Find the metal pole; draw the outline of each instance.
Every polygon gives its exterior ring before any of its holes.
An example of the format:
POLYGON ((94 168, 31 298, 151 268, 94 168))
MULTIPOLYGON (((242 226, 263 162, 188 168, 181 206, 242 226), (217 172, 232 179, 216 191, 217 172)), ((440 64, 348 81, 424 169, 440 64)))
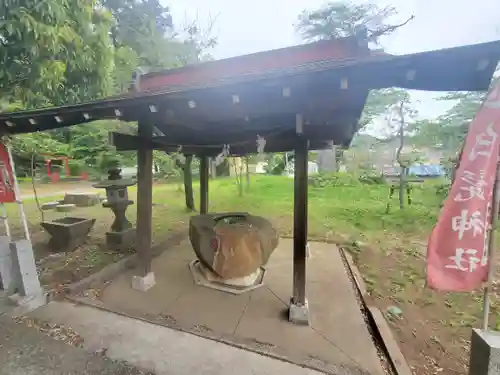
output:
POLYGON ((497 163, 497 168, 494 186, 493 197, 492 196, 493 205, 491 215, 491 223, 487 231, 488 239, 488 275, 486 284, 484 288, 483 301, 483 330, 486 331, 489 325, 490 299, 490 292, 495 270, 494 263, 495 244, 496 240, 495 232, 497 225, 500 206, 500 154, 497 163))
POLYGON ((31 243, 28 224, 26 216, 24 211, 23 204, 21 197, 21 194, 18 183, 13 159, 10 147, 7 143, 5 146, 7 150, 8 154, 9 162, 12 170, 14 186, 13 185, 16 201, 18 205, 20 213, 21 221, 23 225, 26 239, 31 243))

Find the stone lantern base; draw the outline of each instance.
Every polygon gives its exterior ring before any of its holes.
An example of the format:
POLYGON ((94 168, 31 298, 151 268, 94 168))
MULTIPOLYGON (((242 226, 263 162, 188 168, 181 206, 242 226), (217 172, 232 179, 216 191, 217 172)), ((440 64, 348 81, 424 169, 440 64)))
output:
POLYGON ((131 248, 135 245, 136 233, 136 228, 130 228, 123 231, 117 232, 110 231, 106 233, 106 244, 109 248, 114 250, 123 251, 127 250, 131 248))

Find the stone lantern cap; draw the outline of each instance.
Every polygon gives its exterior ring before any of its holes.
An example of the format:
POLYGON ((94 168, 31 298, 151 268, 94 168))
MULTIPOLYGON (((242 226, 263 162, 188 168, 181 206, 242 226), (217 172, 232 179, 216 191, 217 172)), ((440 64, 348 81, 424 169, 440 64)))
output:
POLYGON ((136 180, 132 179, 121 179, 111 180, 107 179, 107 180, 100 181, 100 182, 92 186, 95 188, 103 188, 107 189, 112 188, 125 188, 136 184, 136 180))

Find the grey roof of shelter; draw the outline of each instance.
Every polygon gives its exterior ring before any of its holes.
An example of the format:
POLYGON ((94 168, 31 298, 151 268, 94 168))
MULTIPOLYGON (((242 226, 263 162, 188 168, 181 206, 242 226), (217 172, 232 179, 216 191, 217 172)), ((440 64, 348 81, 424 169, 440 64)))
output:
MULTIPOLYGON (((343 104, 345 108, 327 114, 333 119, 329 126, 349 128, 341 141, 348 144, 357 130, 357 123, 362 111, 368 90, 392 87, 433 91, 480 91, 487 90, 500 57, 500 41, 479 44, 399 56, 383 54, 354 59, 330 60, 305 64, 289 68, 250 73, 206 83, 202 85, 191 85, 171 87, 155 91, 142 91, 80 104, 26 111, 0 113, 0 130, 5 134, 15 134, 42 131, 81 124, 100 119, 121 119, 127 121, 137 121, 146 117, 153 118, 159 133, 167 137, 169 145, 200 145, 227 144, 253 138, 258 134, 276 133, 277 129, 284 132, 292 132, 295 128, 291 108, 281 109, 260 116, 258 122, 239 125, 239 129, 234 129, 236 123, 233 118, 218 119, 219 114, 206 112, 213 118, 191 117, 187 104, 191 98, 208 102, 231 92, 237 92, 250 98, 262 96, 273 86, 282 87, 294 83, 304 94, 319 87, 337 86, 340 79, 347 78, 350 84, 349 90, 354 95, 343 104), (154 117, 153 108, 171 105, 180 101, 186 105, 176 107, 184 115, 182 123, 173 124, 161 117, 154 117), (192 118, 194 126, 189 123, 192 118)), ((311 139, 320 140, 322 131, 308 135, 311 139)))

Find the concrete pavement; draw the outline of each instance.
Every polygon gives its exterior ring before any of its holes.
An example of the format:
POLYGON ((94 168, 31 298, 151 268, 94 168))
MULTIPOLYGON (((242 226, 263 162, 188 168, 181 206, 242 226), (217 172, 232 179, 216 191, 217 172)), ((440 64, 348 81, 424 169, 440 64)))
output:
POLYGON ((298 365, 307 366, 327 373, 357 375, 364 374, 381 375, 383 371, 376 348, 361 312, 352 284, 338 250, 334 245, 318 242, 310 242, 310 256, 307 262, 307 290, 310 313, 310 326, 300 326, 289 323, 286 317, 287 306, 293 287, 293 244, 291 239, 282 238, 267 264, 264 285, 252 291, 238 295, 231 294, 200 286, 193 282, 193 278, 188 265, 195 257, 189 240, 167 249, 152 261, 152 269, 155 273, 156 285, 145 292, 133 290, 129 284, 135 270, 127 270, 99 290, 97 301, 110 310, 155 322, 170 328, 179 329, 211 338, 218 338, 262 352, 283 357, 298 365))
POLYGON ((84 340, 84 348, 92 352, 104 349, 109 358, 118 361, 125 360, 135 366, 150 369, 155 375, 189 375, 193 374, 208 375, 274 375, 278 374, 297 375, 318 375, 322 373, 223 344, 187 333, 129 318, 87 306, 77 305, 67 302, 53 302, 35 311, 30 315, 41 320, 71 326, 84 340))

